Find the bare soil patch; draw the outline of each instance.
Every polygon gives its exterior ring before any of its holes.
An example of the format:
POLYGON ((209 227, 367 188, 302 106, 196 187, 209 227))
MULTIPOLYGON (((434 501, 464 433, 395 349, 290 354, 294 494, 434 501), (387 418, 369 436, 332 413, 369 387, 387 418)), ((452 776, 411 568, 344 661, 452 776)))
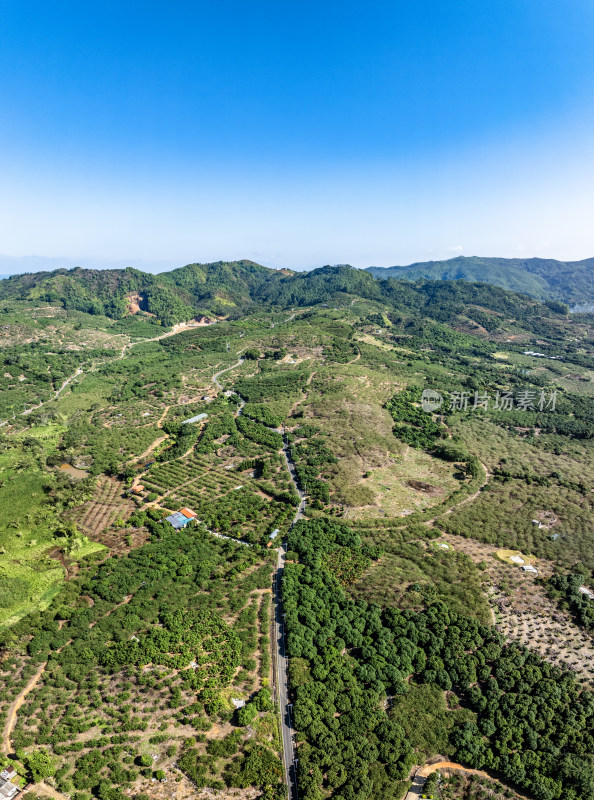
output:
POLYGON ((409 480, 405 482, 407 485, 415 490, 431 496, 438 494, 442 494, 444 491, 443 487, 436 486, 431 484, 416 480, 409 480))
MULTIPOLYGON (((72 520, 76 522, 78 528, 93 540, 106 544, 102 536, 107 529, 119 518, 125 520, 131 515, 135 508, 134 502, 123 497, 123 484, 114 478, 100 477, 97 482, 97 486, 93 500, 86 502, 71 515, 72 520)), ((123 535, 120 530, 117 535, 123 535)))
MULTIPOLYGON (((476 563, 482 564, 489 581, 488 597, 494 614, 496 628, 508 639, 520 643, 554 665, 573 671, 584 685, 594 686, 594 639, 576 625, 568 614, 557 607, 547 596, 543 587, 535 575, 523 572, 519 566, 505 563, 496 557, 497 547, 445 533, 442 538, 453 548, 466 553, 476 563)), ((546 577, 552 574, 552 565, 542 559, 531 558, 531 563, 537 568, 539 577, 546 577)))

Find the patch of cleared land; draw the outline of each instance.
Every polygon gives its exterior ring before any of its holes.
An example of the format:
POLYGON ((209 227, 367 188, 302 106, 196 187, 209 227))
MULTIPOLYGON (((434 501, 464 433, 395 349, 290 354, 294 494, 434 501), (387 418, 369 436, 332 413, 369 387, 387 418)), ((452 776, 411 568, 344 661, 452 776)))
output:
MULTIPOLYGON (((518 642, 557 666, 565 667, 577 673, 583 683, 594 685, 594 639, 577 626, 566 612, 561 611, 547 596, 544 589, 538 582, 535 575, 523 572, 519 565, 505 562, 499 558, 497 548, 468 539, 446 534, 441 538, 452 547, 469 555, 474 562, 484 565, 484 571, 490 582, 489 599, 495 615, 496 627, 507 639, 518 642)), ((544 577, 551 573, 551 565, 544 560, 532 558, 531 563, 539 570, 539 576, 544 577)))
POLYGON ((373 501, 365 507, 353 509, 349 515, 354 517, 381 516, 395 517, 405 515, 411 511, 422 510, 442 502, 460 486, 459 482, 453 477, 455 470, 454 465, 434 458, 422 451, 405 446, 401 455, 393 459, 391 464, 369 471, 369 477, 362 477, 357 485, 368 489, 373 495, 373 501))
POLYGON ((97 481, 97 487, 92 500, 87 502, 77 509, 72 518, 76 523, 77 527, 92 539, 102 541, 101 536, 119 517, 125 521, 135 508, 134 502, 123 497, 123 484, 115 479, 102 476, 97 481))

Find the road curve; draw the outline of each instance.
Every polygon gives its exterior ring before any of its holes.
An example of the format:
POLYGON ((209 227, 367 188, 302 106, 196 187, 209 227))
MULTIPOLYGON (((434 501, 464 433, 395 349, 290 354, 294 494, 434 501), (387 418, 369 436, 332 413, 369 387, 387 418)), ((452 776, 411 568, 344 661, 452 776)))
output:
POLYGON ((212 380, 219 389, 223 390, 224 388, 218 380, 219 376, 231 370, 236 368, 242 364, 243 364, 244 360, 245 359, 241 358, 236 363, 218 372, 212 376, 212 380))

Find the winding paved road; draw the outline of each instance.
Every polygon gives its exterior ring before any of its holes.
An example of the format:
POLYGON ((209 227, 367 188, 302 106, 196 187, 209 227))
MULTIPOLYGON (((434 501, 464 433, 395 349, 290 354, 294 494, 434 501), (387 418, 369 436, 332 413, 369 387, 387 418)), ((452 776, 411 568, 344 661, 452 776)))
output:
MULTIPOLYGON (((242 364, 245 359, 241 358, 236 363, 218 372, 212 376, 212 380, 219 389, 224 390, 224 388, 218 380, 219 376, 231 370, 236 368, 242 364)), ((235 392, 232 393, 236 394, 235 392)))

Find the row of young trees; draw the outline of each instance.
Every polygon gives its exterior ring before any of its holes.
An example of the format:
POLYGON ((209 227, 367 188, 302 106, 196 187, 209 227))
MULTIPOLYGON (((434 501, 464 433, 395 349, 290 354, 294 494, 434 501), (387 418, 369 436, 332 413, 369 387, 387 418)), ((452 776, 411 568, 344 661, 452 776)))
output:
POLYGON ((337 459, 328 447, 326 441, 322 436, 318 435, 319 431, 315 426, 303 425, 294 430, 288 437, 291 444, 291 454, 293 459, 298 480, 300 485, 317 504, 328 503, 330 498, 328 483, 320 477, 320 473, 325 465, 337 463, 337 459))

